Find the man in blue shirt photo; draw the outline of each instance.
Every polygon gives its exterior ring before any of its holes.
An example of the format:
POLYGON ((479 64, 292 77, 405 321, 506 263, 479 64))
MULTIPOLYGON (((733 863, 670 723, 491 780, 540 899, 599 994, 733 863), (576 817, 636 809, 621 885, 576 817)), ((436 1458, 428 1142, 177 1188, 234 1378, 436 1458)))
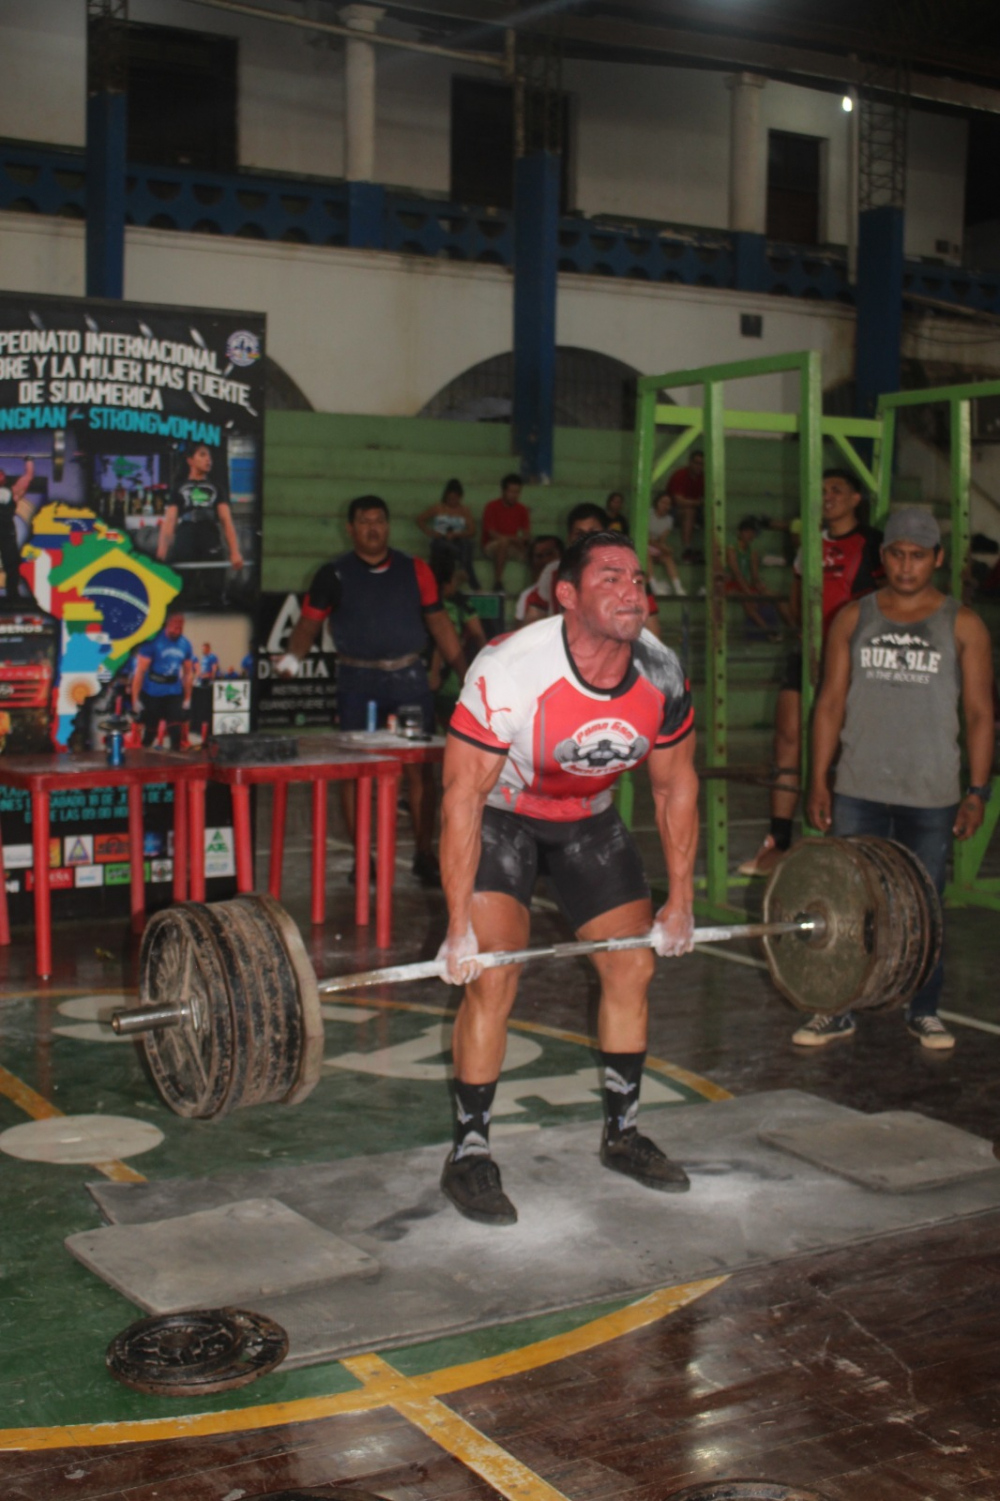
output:
POLYGON ((179 612, 168 616, 165 626, 158 634, 138 648, 131 690, 133 712, 141 718, 143 726, 143 745, 147 747, 155 743, 161 723, 166 725, 171 748, 175 750, 181 747, 186 715, 190 709, 195 667, 195 654, 190 642, 184 634, 184 616, 179 612))

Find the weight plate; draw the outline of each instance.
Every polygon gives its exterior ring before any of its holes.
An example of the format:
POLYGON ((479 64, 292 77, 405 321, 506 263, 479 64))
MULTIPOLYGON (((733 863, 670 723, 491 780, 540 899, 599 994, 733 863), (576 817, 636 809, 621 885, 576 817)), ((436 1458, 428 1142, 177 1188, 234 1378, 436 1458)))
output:
POLYGON ((252 899, 268 918, 285 951, 294 975, 302 1028, 302 1043, 296 1075, 282 1102, 290 1105, 299 1103, 311 1093, 321 1077, 324 1047, 324 1027, 316 975, 305 949, 299 930, 283 907, 268 895, 258 894, 252 899))
POLYGON ((161 1099, 175 1113, 186 1118, 207 1118, 223 1113, 231 1088, 235 1051, 228 989, 211 939, 193 918, 193 903, 167 909, 153 916, 146 927, 139 960, 139 1007, 184 1004, 188 1015, 180 1025, 158 1028, 142 1034, 142 1048, 148 1068, 161 1099))
POLYGON ((898 998, 912 992, 912 982, 920 967, 925 936, 921 919, 920 904, 910 870, 897 859, 896 847, 891 841, 869 836, 853 836, 844 842, 851 846, 856 856, 868 862, 881 893, 876 928, 876 964, 865 990, 856 998, 854 1009, 875 1010, 898 1004, 898 998))
POLYGON ((924 864, 914 852, 902 845, 894 842, 899 859, 907 865, 912 875, 919 894, 923 920, 923 929, 927 940, 924 964, 914 988, 918 990, 926 983, 940 958, 944 935, 944 919, 941 898, 924 864))
POLYGON ((288 1335, 275 1321, 255 1312, 229 1307, 220 1309, 194 1310, 139 1320, 120 1333, 109 1345, 105 1359, 109 1370, 120 1381, 138 1391, 156 1395, 197 1396, 243 1386, 272 1370, 285 1358, 288 1350, 288 1335))
POLYGON ((239 1025, 241 1057, 239 1070, 234 1072, 233 1087, 224 1107, 228 1111, 266 1102, 268 1098, 267 1084, 272 1062, 269 1021, 273 1004, 266 967, 262 965, 253 935, 246 933, 231 902, 222 902, 199 908, 198 917, 211 931, 226 979, 232 1011, 239 1025))
POLYGON ((785 855, 768 881, 763 903, 764 922, 792 921, 804 915, 822 918, 824 930, 816 936, 789 934, 764 937, 763 945, 772 979, 782 994, 800 1009, 813 1013, 837 1014, 850 1009, 870 984, 877 965, 876 932, 881 904, 881 887, 869 863, 844 839, 825 838, 802 840, 785 855))
POLYGON ((300 980, 269 911, 256 896, 243 896, 228 904, 233 919, 244 935, 246 948, 259 975, 259 982, 267 994, 266 1031, 260 1036, 260 1044, 267 1054, 267 1067, 261 1099, 271 1102, 284 1100, 298 1078, 305 1033, 300 980))

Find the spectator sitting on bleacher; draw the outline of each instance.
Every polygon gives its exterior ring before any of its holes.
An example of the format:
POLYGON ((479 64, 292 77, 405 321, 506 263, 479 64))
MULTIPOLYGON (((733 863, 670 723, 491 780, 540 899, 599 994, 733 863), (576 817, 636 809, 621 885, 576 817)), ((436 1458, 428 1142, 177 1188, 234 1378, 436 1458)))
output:
POLYGON ((604 509, 608 519, 608 530, 628 537, 630 533, 628 522, 624 514, 624 495, 620 492, 611 492, 605 502, 604 509))
POLYGON ((677 526, 681 536, 683 562, 704 562, 704 557, 692 547, 694 530, 700 522, 704 504, 704 454, 702 450, 696 449, 691 452, 688 464, 680 467, 671 475, 666 487, 671 499, 677 526))
POLYGON ((487 504, 483 512, 481 537, 483 553, 493 562, 495 589, 503 591, 503 577, 508 558, 525 559, 530 535, 530 513, 520 500, 522 481, 518 474, 511 473, 504 476, 501 482, 501 495, 487 504))
POLYGON ((416 519, 418 527, 431 540, 430 559, 432 569, 438 557, 451 557, 462 569, 472 587, 478 589, 479 583, 475 570, 473 555, 473 545, 476 533, 475 522, 472 512, 464 503, 464 490, 460 481, 454 477, 446 483, 440 500, 425 509, 416 519))
POLYGON ((685 596, 686 591, 680 579, 671 548, 667 539, 674 526, 671 494, 665 489, 654 498, 648 525, 648 550, 647 571, 653 595, 666 596, 672 592, 679 597, 685 596), (658 564, 667 576, 664 581, 656 577, 655 569, 658 564))
POLYGON ((739 597, 748 619, 775 642, 782 639, 774 611, 778 611, 787 624, 794 629, 795 623, 788 606, 771 598, 762 586, 759 575, 759 560, 754 544, 759 534, 762 519, 749 514, 738 523, 736 543, 728 545, 726 550, 727 570, 725 594, 739 597))
POLYGON ((524 624, 529 599, 542 572, 552 564, 557 565, 562 556, 563 545, 559 537, 553 534, 541 534, 532 540, 529 549, 528 558, 531 577, 531 581, 518 598, 515 608, 515 619, 518 624, 524 624))

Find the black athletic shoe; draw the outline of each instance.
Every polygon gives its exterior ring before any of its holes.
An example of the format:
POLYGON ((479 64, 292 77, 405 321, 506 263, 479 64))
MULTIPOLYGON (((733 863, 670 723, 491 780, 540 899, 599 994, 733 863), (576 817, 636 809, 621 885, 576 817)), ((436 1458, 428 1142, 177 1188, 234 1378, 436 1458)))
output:
POLYGON ((517 1223, 517 1211, 502 1190, 500 1171, 491 1157, 480 1153, 468 1155, 456 1161, 452 1152, 446 1161, 441 1180, 441 1187, 447 1198, 463 1216, 478 1223, 494 1225, 507 1225, 517 1223))
POLYGON ((433 889, 440 889, 442 884, 438 859, 432 851, 422 852, 418 851, 413 857, 412 868, 413 873, 423 887, 433 889))
POLYGON ((645 1187, 661 1192, 683 1192, 689 1190, 690 1182, 682 1167, 671 1160, 648 1138, 639 1134, 635 1127, 627 1130, 614 1140, 609 1140, 606 1127, 600 1150, 601 1162, 605 1167, 633 1178, 645 1187))

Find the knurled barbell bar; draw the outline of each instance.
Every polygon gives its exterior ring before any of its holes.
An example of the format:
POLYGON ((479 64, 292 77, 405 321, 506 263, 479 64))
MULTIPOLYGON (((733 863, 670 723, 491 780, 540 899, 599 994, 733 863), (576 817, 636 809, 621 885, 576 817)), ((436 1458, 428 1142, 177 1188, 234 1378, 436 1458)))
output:
MULTIPOLYGON (((300 1103, 318 1083, 322 1066, 323 1030, 320 996, 444 975, 436 959, 317 980, 294 921, 273 898, 255 893, 217 904, 182 903, 157 913, 147 926, 140 957, 140 1006, 113 1014, 112 1026, 119 1035, 140 1035, 148 1069, 161 1100, 182 1117, 211 1118, 259 1103, 300 1103)), ((879 838, 803 840, 782 859, 766 886, 761 923, 696 928, 697 945, 762 938, 770 976, 779 991, 800 1009, 827 1014, 905 1004, 930 975, 940 952, 943 923, 937 892, 919 860, 902 846, 879 838)), ((484 968, 652 946, 648 934, 620 939, 567 943, 480 956, 484 968)))

